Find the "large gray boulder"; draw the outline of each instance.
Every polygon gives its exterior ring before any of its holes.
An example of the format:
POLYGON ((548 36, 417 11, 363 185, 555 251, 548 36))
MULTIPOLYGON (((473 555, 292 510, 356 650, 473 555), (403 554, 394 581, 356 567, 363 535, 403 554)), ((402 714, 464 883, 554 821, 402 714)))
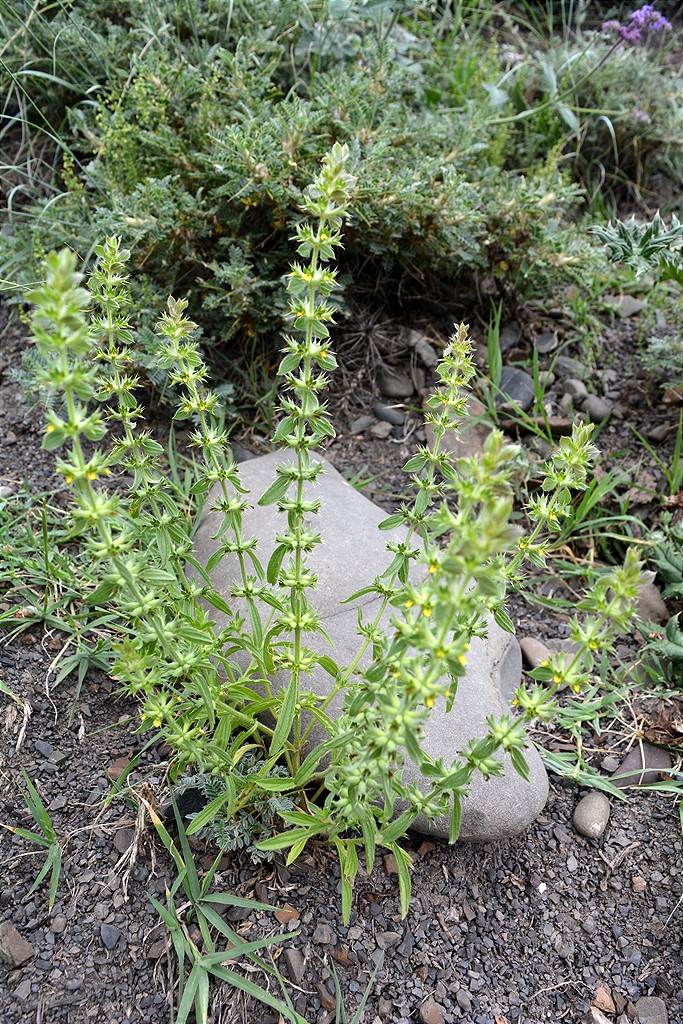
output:
MULTIPOLYGON (((308 595, 335 647, 332 652, 322 636, 307 634, 305 643, 333 656, 340 666, 349 665, 358 651, 357 608, 361 604, 366 620, 379 608, 379 599, 371 593, 350 604, 341 604, 351 594, 371 583, 389 564, 386 542, 403 540, 405 532, 402 528, 386 533, 376 529, 387 514, 352 487, 327 461, 325 471, 309 489, 307 497, 321 497, 322 511, 312 519, 323 540, 309 557, 309 565, 318 575, 318 588, 308 595)), ((435 706, 425 727, 423 747, 434 758, 443 757, 448 765, 468 741, 486 734, 486 716, 509 712, 509 702, 521 679, 521 656, 518 641, 491 621, 487 640, 472 639, 466 675, 459 680, 456 700, 450 714, 441 703, 435 706)), ((505 758, 506 776, 485 781, 478 774, 473 778, 469 797, 464 801, 460 838, 481 841, 502 839, 523 831, 541 811, 547 798, 548 781, 541 759, 533 746, 526 752, 532 780, 524 781, 505 758)), ((256 503, 275 477, 275 467, 293 456, 276 452, 241 464, 240 475, 254 502, 244 516, 245 535, 257 537, 259 557, 265 566, 275 546, 275 536, 286 524, 274 506, 260 507, 256 503)), ((195 555, 204 565, 216 548, 221 515, 211 511, 209 500, 195 537, 195 555)), ((230 554, 211 573, 215 586, 229 601, 232 585, 240 577, 236 558, 230 554)), ((302 685, 322 696, 330 694, 332 679, 321 669, 302 685)), ((419 819, 413 827, 428 834, 447 838, 449 829, 448 818, 430 822, 419 819)), ((423 782, 418 770, 410 761, 404 770, 404 780, 423 782)), ((341 694, 327 710, 332 716, 339 713, 342 701, 341 694)), ((318 726, 310 739, 314 745, 327 737, 318 726)), ((223 617, 214 611, 219 626, 226 624, 223 617)), ((264 620, 272 611, 264 606, 264 620)), ((388 626, 389 611, 384 614, 388 626)))

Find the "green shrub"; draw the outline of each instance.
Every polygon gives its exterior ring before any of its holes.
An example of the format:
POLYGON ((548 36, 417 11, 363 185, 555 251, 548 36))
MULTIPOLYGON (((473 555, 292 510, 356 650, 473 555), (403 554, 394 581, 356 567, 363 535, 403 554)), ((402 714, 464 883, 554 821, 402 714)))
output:
MULTIPOLYGON (((437 100, 425 85, 426 41, 407 29, 387 5, 366 5, 361 16, 350 7, 335 19, 332 5, 261 0, 255 5, 217 2, 191 19, 189 5, 128 3, 113 5, 81 2, 74 13, 59 5, 50 17, 35 18, 28 31, 15 24, 7 58, 14 77, 13 103, 26 120, 63 139, 59 173, 45 199, 42 181, 25 182, 13 198, 10 232, 0 237, 0 276, 10 281, 34 282, 45 251, 67 244, 91 267, 100 239, 116 234, 135 252, 136 270, 132 280, 136 317, 143 324, 172 292, 188 293, 190 313, 200 325, 207 345, 243 342, 255 336, 275 336, 287 314, 279 283, 288 270, 288 226, 296 220, 298 197, 331 144, 348 144, 359 185, 353 200, 340 279, 349 297, 359 286, 395 296, 406 275, 454 283, 463 276, 486 275, 510 304, 591 274, 591 245, 571 224, 582 194, 558 172, 556 159, 506 171, 495 156, 498 130, 489 126, 493 111, 466 98, 460 106, 437 100)), ((154 337, 142 330, 136 343, 139 370, 153 363, 154 337)))

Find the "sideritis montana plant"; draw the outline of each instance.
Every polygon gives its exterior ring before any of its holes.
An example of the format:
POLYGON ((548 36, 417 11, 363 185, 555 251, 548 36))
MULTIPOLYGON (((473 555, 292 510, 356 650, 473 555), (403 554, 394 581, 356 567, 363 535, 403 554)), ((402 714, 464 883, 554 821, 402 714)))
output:
POLYGON ((542 491, 525 509, 532 527, 528 537, 510 523, 513 501, 510 466, 516 450, 493 430, 481 458, 452 461, 441 445, 445 430, 458 429, 473 369, 466 326, 458 326, 443 356, 427 415, 434 429, 434 445, 420 447, 406 466, 417 496, 382 525, 405 526, 405 541, 390 544, 387 571, 373 584, 383 610, 394 609, 389 628, 380 627, 381 616, 359 623, 358 654, 348 666, 314 650, 309 637, 322 631, 315 603, 317 581, 309 556, 321 539, 315 523, 320 508, 309 487, 323 468, 314 455, 334 433, 323 399, 335 364, 328 329, 334 318, 335 257, 355 180, 346 169, 349 152, 337 144, 303 197, 304 220, 294 229, 298 258, 288 278, 291 329, 279 369, 282 411, 273 442, 291 454, 259 502, 277 506, 281 522, 273 555, 265 566, 249 529, 250 496, 242 484, 196 342, 184 299, 170 299, 157 325, 157 364, 168 373, 181 396, 175 419, 191 420, 195 475, 185 494, 168 479, 164 450, 141 425, 143 418, 133 366, 134 337, 126 270, 128 253, 114 236, 104 240, 87 290, 70 251, 50 254, 43 286, 31 292, 34 339, 40 355, 40 384, 52 393, 43 446, 60 452, 57 466, 72 494, 71 533, 79 538, 83 618, 107 615, 113 676, 141 702, 141 729, 155 731, 173 749, 172 778, 191 773, 216 780, 203 788, 214 797, 192 822, 191 831, 248 820, 258 807, 280 808, 257 847, 263 853, 284 848, 294 860, 311 839, 334 845, 341 861, 343 917, 348 918, 360 850, 371 870, 377 845, 395 853, 405 914, 410 897, 409 857, 397 843, 418 815, 451 815, 451 840, 458 837, 461 807, 473 773, 501 774, 500 753, 509 752, 515 769, 525 776, 525 726, 537 716, 552 716, 554 694, 563 684, 578 692, 590 682, 596 653, 606 651, 632 618, 640 563, 630 551, 622 568, 602 577, 571 626, 578 653, 557 655, 534 672, 535 684, 516 693, 517 714, 489 720, 487 735, 466 745, 451 764, 432 760, 422 748, 422 726, 438 701, 458 712, 458 680, 465 671, 471 637, 485 634, 490 617, 512 629, 505 607, 506 588, 524 586, 525 562, 542 564, 576 491, 584 487, 592 455, 589 425, 579 425, 548 462, 542 491), (205 566, 194 559, 191 535, 206 502, 221 517, 213 555, 205 566), (237 560, 240 575, 230 594, 220 594, 212 583, 212 571, 228 555, 237 560), (320 696, 308 687, 315 668, 332 676, 332 695, 320 696), (421 769, 425 787, 404 784, 402 768, 410 759, 421 769), (313 722, 326 727, 326 740, 308 751, 313 722), (336 696, 343 696, 343 713, 335 722, 325 712, 336 696), (219 629, 211 616, 217 610, 229 624, 219 629), (286 686, 272 683, 285 671, 286 686))

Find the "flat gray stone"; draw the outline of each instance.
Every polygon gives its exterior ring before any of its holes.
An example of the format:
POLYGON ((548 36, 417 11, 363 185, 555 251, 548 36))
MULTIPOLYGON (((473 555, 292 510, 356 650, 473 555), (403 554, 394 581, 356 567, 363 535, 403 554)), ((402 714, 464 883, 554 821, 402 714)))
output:
POLYGON ((569 356, 559 355, 554 362, 554 368, 558 377, 563 378, 576 378, 583 380, 589 376, 591 368, 579 360, 569 356))
POLYGON ((378 370, 377 381, 380 390, 385 397, 396 399, 410 398, 414 393, 414 385, 410 378, 383 363, 378 370))
POLYGON ((553 352, 559 346, 559 340, 556 332, 545 332, 537 335, 534 342, 534 346, 539 354, 544 355, 553 352))
POLYGON ((519 325, 515 324, 510 324, 501 329, 499 337, 499 347, 502 354, 506 352, 522 341, 522 331, 519 325))
POLYGON ((504 366, 501 372, 499 388, 500 392, 495 399, 495 403, 499 408, 513 410, 517 407, 525 411, 531 407, 535 398, 535 387, 533 378, 526 372, 516 367, 504 366))
POLYGON ((662 999, 656 996, 642 996, 636 1001, 637 1019, 640 1024, 668 1024, 668 1016, 666 1005, 662 999))
POLYGON ((628 753, 612 776, 611 781, 617 788, 623 789, 636 785, 645 785, 659 781, 662 773, 668 772, 671 768, 673 763, 671 756, 666 750, 644 740, 628 753))
POLYGON ((405 421, 405 415, 397 408, 380 403, 373 404, 373 411, 376 417, 380 420, 396 426, 402 426, 405 421))
POLYGON ((569 394, 574 402, 579 404, 588 398, 588 391, 585 384, 581 380, 574 378, 569 378, 563 382, 562 387, 564 393, 569 394))
MULTIPOLYGON (((309 556, 308 567, 318 575, 318 587, 309 597, 332 641, 334 651, 320 634, 307 634, 305 643, 321 653, 330 653, 341 667, 350 664, 358 651, 357 610, 361 606, 366 622, 379 610, 380 598, 370 593, 349 604, 341 604, 351 594, 368 585, 386 569, 391 557, 385 544, 406 538, 402 528, 383 533, 376 529, 387 513, 354 489, 331 465, 325 463, 325 471, 307 491, 307 496, 321 498, 322 512, 310 520, 323 539, 309 556)), ((458 681, 457 696, 451 714, 437 703, 425 727, 424 748, 433 758, 442 757, 449 765, 469 739, 485 736, 487 715, 499 716, 509 711, 509 702, 521 679, 521 657, 518 642, 490 621, 488 640, 472 639, 466 675, 458 681)), ((532 778, 529 784, 517 774, 505 758, 506 776, 485 781, 478 775, 473 778, 469 797, 463 803, 461 838, 484 841, 507 837, 521 831, 533 821, 546 802, 548 785, 546 773, 537 751, 531 746, 527 753, 532 778)), ((274 506, 260 507, 256 503, 273 481, 277 464, 294 461, 292 456, 277 453, 245 462, 240 471, 243 485, 249 489, 253 503, 245 515, 245 536, 256 536, 258 555, 265 566, 275 546, 275 536, 286 524, 274 506)), ((195 556, 205 564, 217 546, 213 539, 221 523, 219 514, 209 511, 209 501, 195 537, 195 556)), ((212 571, 214 585, 232 605, 231 589, 238 576, 237 560, 230 554, 212 571)), ((325 697, 332 689, 332 678, 320 667, 303 681, 303 687, 325 697)), ((433 835, 447 837, 450 823, 447 819, 433 822, 418 821, 414 827, 433 835)), ((409 760, 404 769, 404 781, 423 783, 417 768, 409 760)), ((327 709, 332 717, 339 714, 343 700, 341 693, 327 709)), ((311 733, 311 746, 328 737, 319 725, 311 733)), ((276 673, 273 683, 285 686, 289 678, 285 673, 276 673)), ((219 627, 226 625, 226 617, 212 610, 219 627)), ((236 655, 234 659, 245 668, 249 658, 236 655)), ((393 609, 384 612, 384 624, 388 626, 393 609)), ((264 626, 272 611, 263 605, 264 626)))
POLYGON ((583 409, 592 422, 599 423, 606 419, 611 415, 613 408, 610 402, 595 395, 589 395, 583 404, 583 409))

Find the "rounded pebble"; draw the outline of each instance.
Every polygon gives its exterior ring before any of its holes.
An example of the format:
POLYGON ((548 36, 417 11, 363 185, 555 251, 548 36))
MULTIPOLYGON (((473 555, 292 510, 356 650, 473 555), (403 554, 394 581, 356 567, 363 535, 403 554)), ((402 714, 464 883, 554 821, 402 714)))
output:
POLYGON ((573 824, 576 831, 582 835, 592 838, 597 838, 603 834, 606 828, 609 818, 611 806, 608 797, 601 791, 592 791, 582 798, 575 809, 573 817, 573 824))

